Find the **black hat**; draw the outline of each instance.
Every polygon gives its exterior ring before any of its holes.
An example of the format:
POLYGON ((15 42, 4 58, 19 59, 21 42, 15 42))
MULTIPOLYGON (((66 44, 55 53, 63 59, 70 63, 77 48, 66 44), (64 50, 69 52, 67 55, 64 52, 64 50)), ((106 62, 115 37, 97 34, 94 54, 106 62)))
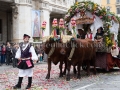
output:
POLYGON ((25 38, 26 37, 30 38, 30 36, 26 34, 25 33, 23 37, 25 38))

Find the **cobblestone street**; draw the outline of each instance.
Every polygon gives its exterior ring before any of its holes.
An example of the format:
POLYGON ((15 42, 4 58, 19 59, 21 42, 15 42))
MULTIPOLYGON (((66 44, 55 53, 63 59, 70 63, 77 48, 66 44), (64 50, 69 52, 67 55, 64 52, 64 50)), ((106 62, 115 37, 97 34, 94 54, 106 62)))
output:
MULTIPOLYGON (((83 70, 81 74, 82 78, 80 80, 76 79, 75 75, 72 75, 70 81, 66 81, 65 79, 65 75, 63 78, 59 78, 59 68, 57 64, 57 66, 53 65, 52 64, 51 76, 49 80, 47 80, 45 79, 47 72, 47 65, 46 63, 42 63, 42 64, 35 65, 34 71, 33 82, 32 89, 30 90, 120 90, 120 73, 119 69, 115 68, 115 69, 108 72, 107 72, 103 70, 98 69, 97 75, 93 75, 91 72, 91 76, 90 74, 89 78, 83 70)), ((14 86, 17 82, 18 76, 17 78, 18 70, 18 69, 11 66, 8 66, 4 65, 0 67, 0 90, 12 90, 12 86, 14 86)), ((27 78, 24 78, 21 90, 25 90, 24 88, 26 87, 27 83, 27 78)), ((72 71, 71 72, 72 74, 72 71)))

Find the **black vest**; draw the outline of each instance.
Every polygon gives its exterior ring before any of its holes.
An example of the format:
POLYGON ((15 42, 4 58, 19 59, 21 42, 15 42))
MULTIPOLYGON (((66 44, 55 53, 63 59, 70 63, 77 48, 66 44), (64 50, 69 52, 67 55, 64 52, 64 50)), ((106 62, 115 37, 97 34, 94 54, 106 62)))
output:
MULTIPOLYGON (((34 67, 33 61, 30 59, 26 60, 23 60, 19 61, 18 66, 19 69, 29 69, 34 67), (30 68, 27 64, 26 61, 30 61, 31 65, 30 68)), ((25 50, 22 50, 22 47, 23 43, 21 43, 20 46, 21 54, 21 58, 27 58, 31 57, 31 53, 29 51, 31 47, 31 44, 28 45, 25 50)))

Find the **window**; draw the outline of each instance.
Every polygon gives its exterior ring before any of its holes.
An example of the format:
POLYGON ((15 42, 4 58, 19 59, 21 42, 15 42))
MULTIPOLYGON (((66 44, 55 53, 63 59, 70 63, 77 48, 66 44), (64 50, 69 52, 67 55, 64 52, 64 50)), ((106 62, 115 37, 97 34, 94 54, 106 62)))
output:
POLYGON ((117 3, 120 3, 120 0, 116 0, 117 3))
POLYGON ((107 0, 107 4, 110 4, 110 0, 107 0))
POLYGON ((120 7, 117 7, 117 14, 120 14, 120 7))
POLYGON ((107 9, 107 12, 110 12, 110 9, 107 9))
POLYGON ((110 12, 110 7, 108 5, 107 10, 107 12, 110 12))

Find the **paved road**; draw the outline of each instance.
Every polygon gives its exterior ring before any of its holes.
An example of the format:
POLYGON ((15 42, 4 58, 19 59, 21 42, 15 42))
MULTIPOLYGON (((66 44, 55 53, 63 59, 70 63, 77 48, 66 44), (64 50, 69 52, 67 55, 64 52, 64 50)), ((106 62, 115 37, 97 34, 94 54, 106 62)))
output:
MULTIPOLYGON (((81 72, 82 78, 80 80, 76 79, 75 75, 72 74, 71 79, 69 82, 65 80, 65 75, 63 78, 59 78, 59 67, 54 65, 52 65, 51 76, 50 80, 46 80, 45 77, 47 73, 47 64, 43 63, 41 64, 35 65, 34 71, 33 84, 32 89, 30 90, 120 90, 120 73, 119 69, 115 68, 115 69, 108 72, 107 72, 103 70, 98 69, 98 71, 97 75, 93 75, 91 72, 91 76, 90 74, 89 78, 83 70, 82 73, 81 72)), ((0 90, 12 90, 12 86, 16 84, 18 77, 17 79, 18 69, 16 68, 14 68, 11 66, 2 65, 4 66, 0 66, 0 90)), ((27 84, 27 78, 24 78, 21 90, 26 90, 24 89, 27 84)))

